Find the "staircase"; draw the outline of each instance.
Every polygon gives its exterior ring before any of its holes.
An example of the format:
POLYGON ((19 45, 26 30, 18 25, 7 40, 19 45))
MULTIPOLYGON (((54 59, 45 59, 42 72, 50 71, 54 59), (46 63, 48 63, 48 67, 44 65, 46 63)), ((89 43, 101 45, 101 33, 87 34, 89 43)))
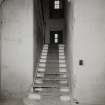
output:
POLYGON ((70 89, 68 77, 68 72, 66 63, 65 52, 64 54, 65 46, 62 44, 56 45, 50 45, 46 44, 42 46, 44 47, 43 48, 40 57, 39 62, 37 67, 37 71, 36 69, 35 74, 33 86, 33 91, 29 96, 29 98, 33 100, 33 105, 65 105, 70 105, 70 100, 71 102, 70 95, 70 89))

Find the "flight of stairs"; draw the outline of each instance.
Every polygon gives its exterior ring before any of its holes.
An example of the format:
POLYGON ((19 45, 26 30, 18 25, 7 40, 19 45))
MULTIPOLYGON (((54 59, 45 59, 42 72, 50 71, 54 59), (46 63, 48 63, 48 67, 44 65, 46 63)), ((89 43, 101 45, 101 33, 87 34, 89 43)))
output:
POLYGON ((70 105, 70 100, 71 102, 70 95, 70 89, 68 77, 68 72, 66 62, 65 51, 64 53, 65 48, 64 44, 54 45, 52 45, 44 44, 43 47, 40 57, 39 62, 36 69, 35 74, 33 86, 33 91, 30 95, 29 93, 29 98, 33 100, 36 102, 32 105, 36 105, 35 103, 36 103, 37 101, 37 105, 44 105, 48 104, 49 105, 70 105), (41 103, 42 101, 42 104, 41 103))

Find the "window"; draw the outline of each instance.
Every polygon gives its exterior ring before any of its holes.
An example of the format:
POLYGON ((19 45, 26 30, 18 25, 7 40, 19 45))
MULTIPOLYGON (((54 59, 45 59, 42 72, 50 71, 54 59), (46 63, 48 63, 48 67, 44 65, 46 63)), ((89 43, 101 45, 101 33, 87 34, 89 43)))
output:
POLYGON ((58 43, 58 39, 55 39, 55 43, 58 43))
POLYGON ((49 18, 52 19, 57 19, 64 18, 65 6, 65 0, 49 0, 49 18))
POLYGON ((55 39, 54 37, 55 43, 58 43, 58 34, 55 34, 55 39))
POLYGON ((60 9, 60 1, 59 0, 55 0, 54 3, 54 9, 60 9))
POLYGON ((58 38, 58 34, 55 34, 55 38, 58 38))

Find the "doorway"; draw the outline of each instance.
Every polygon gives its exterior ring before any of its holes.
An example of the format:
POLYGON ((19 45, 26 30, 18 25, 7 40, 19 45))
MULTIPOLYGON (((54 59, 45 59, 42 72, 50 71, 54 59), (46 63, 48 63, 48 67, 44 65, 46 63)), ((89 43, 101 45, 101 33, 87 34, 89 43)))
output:
POLYGON ((50 44, 63 44, 63 32, 61 31, 50 31, 50 44))

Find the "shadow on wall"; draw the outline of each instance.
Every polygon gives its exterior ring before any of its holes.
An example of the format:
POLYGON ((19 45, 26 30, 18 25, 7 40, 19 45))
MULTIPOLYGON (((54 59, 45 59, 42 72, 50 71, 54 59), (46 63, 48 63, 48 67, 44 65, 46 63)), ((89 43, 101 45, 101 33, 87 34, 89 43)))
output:
POLYGON ((73 6, 72 2, 68 2, 67 4, 67 8, 66 11, 67 9, 66 14, 66 23, 67 25, 66 30, 67 34, 65 39, 66 41, 65 40, 66 48, 67 62, 69 72, 70 76, 69 74, 69 80, 71 91, 71 97, 73 94, 73 90, 74 86, 73 83, 74 85, 73 76, 73 64, 72 49, 72 45, 73 31, 73 6))
MULTIPOLYGON (((40 0, 34 0, 34 72, 35 72, 35 70, 37 66, 38 61, 40 57, 40 53, 44 42, 44 23, 42 15, 41 2, 40 0)), ((35 74, 36 73, 34 73, 33 77, 35 74)))

